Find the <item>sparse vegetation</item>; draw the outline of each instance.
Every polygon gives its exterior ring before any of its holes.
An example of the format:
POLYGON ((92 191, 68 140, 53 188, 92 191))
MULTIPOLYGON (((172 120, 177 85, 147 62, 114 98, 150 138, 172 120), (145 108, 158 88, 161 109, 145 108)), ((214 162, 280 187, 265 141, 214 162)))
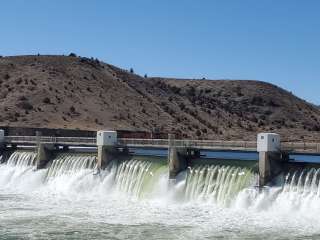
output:
POLYGON ((320 114, 318 108, 299 99, 280 88, 253 81, 205 81, 150 78, 146 74, 140 77, 134 73, 132 68, 128 71, 119 69, 93 58, 78 57, 72 55, 68 57, 36 56, 32 57, 12 57, 6 64, 6 57, 0 61, 5 64, 0 66, 0 94, 2 114, 0 123, 7 124, 11 121, 16 125, 23 124, 21 120, 27 117, 29 126, 37 126, 42 121, 43 126, 88 129, 99 129, 106 127, 145 130, 155 127, 161 132, 172 131, 182 137, 222 139, 255 139, 257 131, 277 131, 287 138, 302 139, 309 142, 312 137, 320 140, 320 114))

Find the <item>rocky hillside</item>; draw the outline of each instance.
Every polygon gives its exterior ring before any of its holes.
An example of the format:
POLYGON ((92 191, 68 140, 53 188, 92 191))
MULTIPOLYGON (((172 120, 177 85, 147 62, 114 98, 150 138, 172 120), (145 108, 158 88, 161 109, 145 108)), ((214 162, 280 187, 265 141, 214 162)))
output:
POLYGON ((281 133, 283 140, 296 140, 315 141, 320 140, 320 110, 314 106, 278 87, 264 82, 240 80, 189 80, 142 77, 97 60, 72 56, 18 56, 0 58, 0 125, 5 126, 38 127, 80 129, 89 130, 106 129, 117 129, 174 132, 184 137, 192 137, 214 139, 255 139, 257 132, 266 131, 281 133))

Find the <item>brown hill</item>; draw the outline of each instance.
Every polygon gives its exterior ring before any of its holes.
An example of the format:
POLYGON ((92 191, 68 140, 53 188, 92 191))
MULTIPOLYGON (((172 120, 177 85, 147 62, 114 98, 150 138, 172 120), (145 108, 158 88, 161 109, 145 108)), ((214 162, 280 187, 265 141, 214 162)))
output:
POLYGON ((284 140, 300 140, 313 141, 320 140, 320 110, 314 106, 278 87, 264 82, 240 80, 189 80, 157 78, 145 78, 97 60, 72 56, 19 56, 0 58, 0 112, 0 126, 7 126, 62 128, 93 130, 108 128, 117 129, 174 132, 184 137, 192 137, 214 139, 255 139, 257 132, 266 131, 279 132, 284 140))

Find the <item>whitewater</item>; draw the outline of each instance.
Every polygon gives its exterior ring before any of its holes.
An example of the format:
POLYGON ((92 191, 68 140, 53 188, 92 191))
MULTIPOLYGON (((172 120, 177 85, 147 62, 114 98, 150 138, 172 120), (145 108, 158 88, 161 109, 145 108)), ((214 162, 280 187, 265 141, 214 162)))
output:
POLYGON ((277 187, 267 188, 260 191, 256 187, 257 175, 249 168, 219 165, 200 165, 190 168, 180 176, 180 180, 174 185, 168 183, 168 170, 164 161, 157 161, 150 157, 133 156, 129 161, 114 162, 105 170, 97 173, 95 156, 90 154, 59 154, 46 169, 35 171, 35 154, 31 152, 17 152, 13 153, 5 163, 0 164, 0 239, 316 239, 320 238, 320 205, 319 170, 311 169, 286 173, 284 184, 277 187))

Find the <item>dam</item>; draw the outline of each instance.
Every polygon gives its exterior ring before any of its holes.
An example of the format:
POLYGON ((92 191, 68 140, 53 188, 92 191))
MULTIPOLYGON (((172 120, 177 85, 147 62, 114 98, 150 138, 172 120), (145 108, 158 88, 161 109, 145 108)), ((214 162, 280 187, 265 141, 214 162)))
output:
POLYGON ((317 144, 285 143, 278 142, 274 145, 263 144, 259 146, 259 137, 264 136, 263 140, 278 136, 273 134, 259 135, 256 142, 228 142, 179 140, 170 135, 167 139, 119 139, 114 131, 97 132, 97 138, 33 136, 3 136, 0 170, 0 235, 16 238, 49 239, 63 232, 66 239, 78 239, 124 238, 137 239, 146 233, 149 238, 161 236, 162 239, 193 239, 197 235, 205 239, 211 236, 240 239, 252 238, 257 239, 272 239, 276 236, 286 240, 297 237, 316 236, 320 231, 320 222, 318 218, 320 211, 320 172, 317 161, 319 157, 317 144), (313 161, 301 161, 304 157, 313 161))

